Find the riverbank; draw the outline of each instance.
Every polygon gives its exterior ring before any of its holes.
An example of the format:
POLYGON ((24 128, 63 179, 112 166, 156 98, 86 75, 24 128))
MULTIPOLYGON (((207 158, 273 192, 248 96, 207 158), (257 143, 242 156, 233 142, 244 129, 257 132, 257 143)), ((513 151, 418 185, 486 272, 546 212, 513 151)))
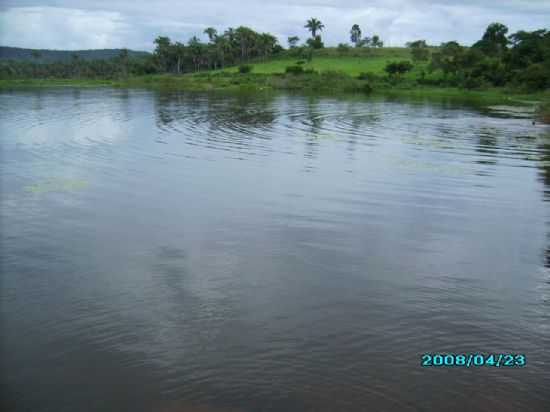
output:
POLYGON ((468 90, 457 88, 420 85, 409 79, 404 79, 391 83, 383 79, 363 79, 340 72, 330 71, 299 74, 273 73, 252 73, 242 74, 229 71, 216 71, 181 75, 173 75, 169 74, 132 77, 124 79, 40 79, 0 80, 0 89, 8 89, 46 87, 100 87, 105 86, 123 88, 147 88, 165 90, 200 91, 295 91, 326 94, 341 93, 351 93, 434 98, 448 98, 471 99, 489 104, 530 105, 539 105, 538 116, 541 121, 550 122, 550 91, 527 93, 505 88, 492 88, 481 90, 468 90))
POLYGON ((538 120, 544 123, 550 124, 550 102, 546 101, 538 106, 536 114, 538 120))

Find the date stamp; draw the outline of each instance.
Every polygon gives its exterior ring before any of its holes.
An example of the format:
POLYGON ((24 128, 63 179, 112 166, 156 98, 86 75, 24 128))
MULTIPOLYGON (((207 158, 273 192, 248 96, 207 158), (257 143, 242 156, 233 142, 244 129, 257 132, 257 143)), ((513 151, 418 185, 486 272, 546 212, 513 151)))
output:
POLYGON ((481 367, 485 366, 500 367, 524 367, 527 363, 527 359, 525 354, 517 353, 501 353, 493 354, 471 353, 461 353, 457 354, 447 353, 425 353, 421 355, 421 367, 481 367))

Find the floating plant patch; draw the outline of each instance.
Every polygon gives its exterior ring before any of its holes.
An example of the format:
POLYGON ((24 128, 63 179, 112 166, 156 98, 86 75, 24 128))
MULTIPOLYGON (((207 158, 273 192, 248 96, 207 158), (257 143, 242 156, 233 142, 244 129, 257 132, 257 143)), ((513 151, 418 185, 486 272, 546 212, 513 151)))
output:
POLYGON ((88 186, 88 182, 83 180, 75 179, 50 179, 34 184, 25 186, 24 190, 28 192, 39 193, 50 192, 67 191, 71 191, 78 190, 84 188, 88 186))

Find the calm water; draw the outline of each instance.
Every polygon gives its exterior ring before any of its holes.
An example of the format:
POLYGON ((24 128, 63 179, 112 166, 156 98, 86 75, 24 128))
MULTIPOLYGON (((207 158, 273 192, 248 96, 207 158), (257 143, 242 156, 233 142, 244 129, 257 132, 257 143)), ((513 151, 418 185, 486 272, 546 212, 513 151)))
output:
POLYGON ((439 102, 284 96, 227 96, 191 94, 162 94, 146 91, 64 89, 0 93, 1 202, 2 410, 33 411, 157 411, 161 412, 286 411, 541 411, 550 410, 550 164, 550 128, 533 124, 525 115, 439 102), (420 355, 425 352, 519 352, 528 355, 525 368, 421 368, 420 355))

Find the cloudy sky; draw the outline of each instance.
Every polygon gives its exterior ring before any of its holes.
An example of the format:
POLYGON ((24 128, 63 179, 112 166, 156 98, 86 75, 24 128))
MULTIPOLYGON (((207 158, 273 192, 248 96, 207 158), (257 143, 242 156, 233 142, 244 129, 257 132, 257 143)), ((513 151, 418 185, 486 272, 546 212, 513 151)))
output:
POLYGON ((204 28, 212 26, 221 31, 230 26, 247 25, 256 30, 271 32, 286 46, 286 37, 297 34, 303 41, 308 33, 303 27, 305 20, 316 16, 327 26, 322 34, 326 45, 335 45, 340 42, 349 42, 349 29, 354 22, 360 25, 365 35, 379 34, 387 45, 397 46, 414 39, 427 39, 432 45, 456 39, 463 44, 470 44, 479 38, 488 24, 495 21, 505 23, 511 31, 550 28, 550 0, 197 0, 45 0, 41 1, 23 0, 0 0, 0 45, 33 48, 69 49, 110 48, 126 47, 137 50, 152 50, 154 37, 165 34, 173 39, 186 42, 192 35, 201 34, 204 28))

